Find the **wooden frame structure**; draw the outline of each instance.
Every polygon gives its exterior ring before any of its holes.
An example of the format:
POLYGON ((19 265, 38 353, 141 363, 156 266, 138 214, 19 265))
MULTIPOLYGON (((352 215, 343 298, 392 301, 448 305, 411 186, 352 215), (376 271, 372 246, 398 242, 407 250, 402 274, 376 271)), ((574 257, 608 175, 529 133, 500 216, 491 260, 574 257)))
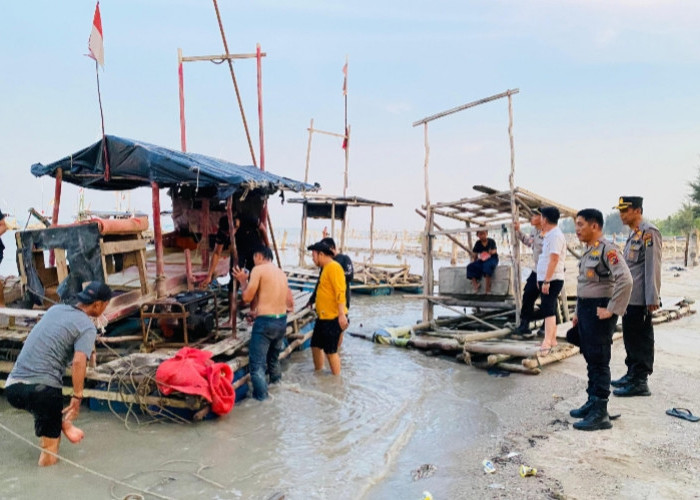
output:
POLYGON ((345 197, 330 195, 315 194, 288 200, 289 203, 299 203, 303 205, 299 252, 299 266, 303 267, 305 263, 304 259, 306 252, 307 226, 308 218, 327 219, 331 220, 331 237, 335 238, 335 219, 341 219, 340 245, 338 249, 342 252, 345 245, 345 237, 347 213, 347 207, 370 207, 370 262, 373 262, 374 252, 374 211, 376 207, 393 207, 392 203, 383 202, 370 200, 358 197, 345 197))

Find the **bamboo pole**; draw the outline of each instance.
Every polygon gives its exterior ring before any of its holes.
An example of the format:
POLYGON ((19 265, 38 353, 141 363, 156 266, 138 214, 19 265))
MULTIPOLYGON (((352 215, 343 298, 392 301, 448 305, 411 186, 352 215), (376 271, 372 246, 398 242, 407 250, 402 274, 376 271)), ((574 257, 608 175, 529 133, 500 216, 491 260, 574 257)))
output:
MULTIPOLYGON (((230 268, 238 265, 238 257, 235 239, 235 229, 233 217, 233 194, 227 199, 226 209, 229 226, 230 242, 230 268)), ((229 296, 229 306, 230 320, 232 332, 232 338, 237 338, 237 308, 238 282, 229 271, 230 278, 232 281, 232 290, 229 296)))
POLYGON ((314 120, 312 117, 310 121, 309 132, 309 136, 307 146, 307 150, 304 182, 308 184, 309 174, 310 160, 312 140, 314 130, 313 126, 314 120))
MULTIPOLYGON (((228 64, 238 103, 239 108, 245 131, 252 160, 254 166, 257 166, 257 163, 249 130, 243 107, 241 98, 233 66, 232 59, 227 57, 226 60, 228 64)), ((222 39, 226 56, 230 55, 218 5, 217 0, 213 0, 213 2, 222 39)))
MULTIPOLYGON (((434 218, 430 204, 429 179, 429 160, 430 148, 428 134, 428 123, 424 123, 424 147, 425 151, 424 164, 424 183, 426 206, 425 226, 423 238, 423 290, 426 295, 432 295, 433 285, 433 257, 432 253, 433 247, 433 239, 431 234, 433 230, 434 218)), ((424 322, 432 321, 434 312, 433 302, 425 300, 423 306, 423 313, 422 318, 424 322)))
POLYGON ((349 181, 348 180, 349 158, 350 140, 350 128, 352 128, 348 125, 346 126, 345 145, 345 160, 344 179, 343 196, 345 197, 347 193, 348 185, 349 181))
POLYGON ((152 209, 153 217, 154 239, 156 258, 156 281, 155 285, 156 291, 156 298, 160 298, 166 296, 164 267, 163 248, 162 234, 160 214, 160 208, 159 187, 156 182, 151 182, 152 192, 152 209))
POLYGON ((473 342, 464 344, 464 349, 468 351, 489 354, 507 354, 519 357, 529 357, 536 354, 538 347, 534 345, 522 345, 521 343, 491 342, 473 342))
POLYGON ((335 238, 335 219, 336 221, 335 214, 335 201, 332 201, 331 206, 331 235, 330 233, 331 238, 335 238))
POLYGON ((200 212, 199 229, 202 236, 202 240, 200 244, 202 261, 202 270, 205 271, 209 269, 209 244, 210 222, 210 203, 208 197, 201 200, 202 205, 200 212))
POLYGON ((523 367, 531 369, 549 364, 568 358, 577 354, 580 352, 580 348, 569 344, 570 347, 555 351, 545 356, 537 356, 534 358, 529 358, 523 359, 521 363, 523 367))
POLYGON ((305 201, 302 205, 302 222, 300 234, 299 257, 299 261, 298 266, 303 267, 304 265, 304 258, 306 250, 306 244, 307 222, 308 219, 307 214, 307 204, 305 201))
POLYGON ((371 212, 370 223, 370 256, 369 260, 370 264, 374 262, 374 217, 375 213, 374 206, 370 207, 371 212))
MULTIPOLYGON (((467 252, 469 255, 473 255, 473 251, 458 240, 454 237, 448 234, 447 237, 455 244, 467 252)), ((425 219, 426 216, 425 213, 418 209, 414 209, 416 213, 425 219)), ((443 228, 435 222, 433 224, 438 231, 443 231, 443 228)))
MULTIPOLYGON (((51 226, 54 227, 58 226, 58 222, 62 185, 62 180, 63 172, 62 168, 56 169, 55 186, 54 197, 53 202, 52 213, 51 226)), ((53 248, 49 254, 49 263, 50 267, 54 267, 55 263, 55 256, 53 248)))
POLYGON ((344 216, 341 220, 341 231, 339 252, 344 254, 345 240, 346 226, 346 222, 348 217, 348 213, 347 208, 344 216))
POLYGON ((516 324, 520 323, 521 302, 522 300, 520 249, 519 240, 515 235, 514 226, 519 220, 519 216, 515 196, 515 183, 514 178, 515 166, 513 124, 512 93, 509 90, 507 97, 508 97, 508 108, 509 118, 508 131, 510 147, 510 170, 509 181, 511 198, 510 199, 512 222, 510 229, 511 236, 513 263, 514 292, 516 324))

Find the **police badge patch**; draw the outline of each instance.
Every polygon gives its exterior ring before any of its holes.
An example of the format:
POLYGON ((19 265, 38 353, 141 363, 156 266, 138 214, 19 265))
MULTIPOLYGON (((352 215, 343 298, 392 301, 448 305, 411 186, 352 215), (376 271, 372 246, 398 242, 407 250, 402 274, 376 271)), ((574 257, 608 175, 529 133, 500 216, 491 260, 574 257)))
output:
POLYGON ((611 250, 606 253, 606 257, 608 261, 611 265, 617 265, 619 261, 618 258, 617 253, 615 250, 611 250))

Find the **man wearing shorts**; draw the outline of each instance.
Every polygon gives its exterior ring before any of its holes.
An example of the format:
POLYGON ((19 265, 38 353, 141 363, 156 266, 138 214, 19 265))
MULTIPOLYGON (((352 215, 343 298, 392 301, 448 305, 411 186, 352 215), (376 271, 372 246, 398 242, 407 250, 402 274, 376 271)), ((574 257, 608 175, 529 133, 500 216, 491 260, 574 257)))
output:
POLYGON ((546 356, 557 344, 556 335, 556 311, 557 299, 563 287, 564 273, 564 265, 566 250, 566 240, 558 224, 560 213, 555 206, 541 208, 543 240, 542 251, 538 259, 537 270, 538 285, 541 292, 541 315, 544 319, 545 337, 539 353, 546 356))
POLYGON ((318 242, 308 247, 311 252, 314 263, 321 268, 315 305, 318 318, 315 323, 311 344, 315 371, 321 370, 324 365, 324 352, 331 370, 334 375, 339 375, 341 371, 341 364, 338 352, 338 346, 341 334, 348 326, 346 299, 346 287, 344 271, 341 265, 333 259, 334 255, 330 247, 324 243, 318 242))
POLYGON ((261 401, 268 397, 267 373, 271 383, 276 383, 282 378, 279 357, 282 350, 287 324, 287 313, 294 311, 294 303, 292 293, 288 285, 286 274, 274 264, 272 251, 266 245, 260 245, 252 250, 253 267, 249 277, 246 269, 236 266, 233 270, 233 276, 241 283, 242 300, 246 303, 253 302, 255 319, 252 330, 249 348, 250 371, 254 398, 261 401))
POLYGON ((71 423, 79 414, 82 399, 87 362, 93 351, 97 333, 95 325, 90 318, 97 318, 103 314, 111 298, 111 289, 102 282, 91 282, 77 296, 77 305, 58 304, 50 308, 30 332, 6 382, 5 392, 9 403, 14 407, 28 411, 33 414, 35 421, 35 435, 40 438, 40 446, 44 451, 40 455, 38 466, 54 465, 58 460, 57 455, 62 431, 71 442, 78 443, 83 437, 83 432, 71 423), (65 369, 71 363, 73 392, 68 406, 64 410, 62 391, 65 369))

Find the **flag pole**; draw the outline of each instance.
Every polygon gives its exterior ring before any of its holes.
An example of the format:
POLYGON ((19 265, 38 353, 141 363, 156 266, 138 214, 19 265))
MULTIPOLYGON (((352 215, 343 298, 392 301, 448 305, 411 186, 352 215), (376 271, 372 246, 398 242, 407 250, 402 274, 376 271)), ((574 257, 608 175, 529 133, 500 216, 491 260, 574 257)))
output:
POLYGON ((104 118, 101 96, 99 74, 99 68, 97 60, 95 62, 96 72, 97 90, 100 113, 101 122, 102 140, 103 152, 105 168, 104 180, 109 182, 110 178, 110 171, 105 133, 104 118))

